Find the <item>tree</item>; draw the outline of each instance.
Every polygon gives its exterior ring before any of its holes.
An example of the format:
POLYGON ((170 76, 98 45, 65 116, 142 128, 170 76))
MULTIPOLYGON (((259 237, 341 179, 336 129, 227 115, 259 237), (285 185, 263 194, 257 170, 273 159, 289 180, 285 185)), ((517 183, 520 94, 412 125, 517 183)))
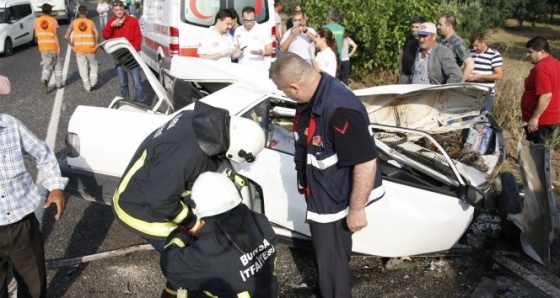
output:
POLYGON ((309 26, 316 28, 323 26, 326 22, 326 17, 331 9, 337 9, 342 17, 340 23, 352 33, 352 37, 359 45, 358 54, 352 65, 369 70, 397 69, 398 54, 404 43, 406 36, 410 34, 410 27, 408 22, 416 15, 420 15, 433 22, 437 20, 439 8, 436 2, 428 0, 404 0, 396 1, 374 0, 304 0, 303 5, 309 17, 309 26))

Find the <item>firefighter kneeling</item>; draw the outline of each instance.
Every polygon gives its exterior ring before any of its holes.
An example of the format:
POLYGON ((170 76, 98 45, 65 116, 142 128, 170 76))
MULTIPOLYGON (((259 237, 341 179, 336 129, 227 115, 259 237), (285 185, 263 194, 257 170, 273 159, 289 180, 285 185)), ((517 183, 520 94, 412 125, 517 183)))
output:
POLYGON ((278 282, 274 267, 276 255, 275 247, 277 238, 266 216, 253 212, 245 205, 232 181, 223 174, 210 172, 205 172, 198 177, 192 189, 192 199, 195 205, 193 210, 200 221, 200 228, 192 237, 184 226, 177 228, 169 235, 167 244, 161 256, 161 268, 168 281, 161 297, 177 297, 179 289, 187 289, 189 297, 278 297, 278 282))

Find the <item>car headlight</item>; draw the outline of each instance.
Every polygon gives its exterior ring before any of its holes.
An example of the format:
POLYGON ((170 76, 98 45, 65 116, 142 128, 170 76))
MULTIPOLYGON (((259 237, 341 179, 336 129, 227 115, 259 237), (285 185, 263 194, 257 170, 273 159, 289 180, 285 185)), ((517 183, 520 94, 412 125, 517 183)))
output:
POLYGON ((77 158, 80 154, 80 142, 79 137, 77 134, 73 133, 68 133, 66 139, 66 143, 68 150, 68 154, 67 152, 68 157, 77 158))

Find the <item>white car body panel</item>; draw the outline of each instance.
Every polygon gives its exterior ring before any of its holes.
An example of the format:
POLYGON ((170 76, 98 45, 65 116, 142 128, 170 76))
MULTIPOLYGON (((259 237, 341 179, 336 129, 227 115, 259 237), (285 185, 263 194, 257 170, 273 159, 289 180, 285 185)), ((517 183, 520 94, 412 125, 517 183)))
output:
MULTIPOLYGON (((425 176, 440 182, 440 187, 430 187, 429 182, 422 186, 398 177, 384 177, 385 196, 366 207, 368 226, 353 236, 353 252, 363 254, 390 257, 421 255, 450 250, 473 221, 474 207, 467 203, 458 189, 471 186, 473 181, 484 180, 485 174, 480 172, 469 179, 463 179, 464 174, 476 170, 451 159, 440 146, 433 150, 449 164, 445 169, 448 173, 438 180, 432 172, 440 171, 403 155, 401 160, 389 152, 398 150, 376 139, 379 148, 383 148, 389 158, 384 165, 396 171, 408 167, 419 173, 415 178, 420 179, 425 176)), ((419 131, 428 139, 432 138, 424 132, 463 130, 477 120, 451 123, 460 116, 475 115, 489 92, 488 88, 464 84, 442 86, 418 85, 384 86, 354 91, 366 106, 374 127, 381 128, 386 125, 389 132, 406 130, 396 124, 419 131)), ((121 176, 138 146, 148 134, 174 116, 178 111, 166 114, 161 112, 161 108, 154 108, 133 112, 117 108, 101 108, 78 106, 69 123, 69 132, 78 136, 80 144, 79 156, 65 158, 70 168, 106 175, 117 179, 121 176)), ((310 234, 306 219, 306 199, 298 192, 293 154, 268 144, 253 163, 232 163, 236 172, 261 188, 264 212, 278 235, 292 238, 309 239, 310 234)), ((228 110, 231 114, 250 118, 265 127, 272 126, 265 118, 252 111, 262 103, 274 103, 282 116, 275 120, 293 117, 293 101, 284 97, 265 76, 256 78, 243 68, 236 69, 235 65, 224 67, 210 61, 183 57, 173 63, 170 74, 178 78, 195 82, 214 81, 228 82, 232 84, 200 99, 205 103, 228 110), (287 105, 280 105, 277 100, 287 105)), ((136 52, 131 50, 134 59, 139 61, 150 83, 158 94, 160 105, 171 103, 165 91, 136 52)), ((122 41, 105 44, 106 52, 131 46, 122 41)), ((253 204, 250 198, 244 198, 244 204, 253 204)), ((182 109, 193 109, 193 104, 182 109)), ((270 119, 273 113, 266 112, 270 119)), ((492 150, 497 151, 499 143, 492 150)), ((486 157, 492 159, 494 154, 486 157)))

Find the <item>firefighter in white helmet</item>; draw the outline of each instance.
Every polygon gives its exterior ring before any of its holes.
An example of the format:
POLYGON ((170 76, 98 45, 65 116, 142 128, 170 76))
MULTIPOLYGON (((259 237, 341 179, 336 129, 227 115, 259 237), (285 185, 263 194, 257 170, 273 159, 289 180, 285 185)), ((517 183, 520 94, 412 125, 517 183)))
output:
POLYGON ((205 171, 217 171, 224 163, 228 164, 227 159, 240 163, 246 161, 252 162, 264 146, 264 132, 258 124, 251 120, 229 115, 228 111, 210 106, 201 102, 197 102, 194 109, 181 112, 172 119, 149 135, 138 148, 124 173, 113 198, 113 210, 117 218, 123 225, 149 242, 157 251, 162 252, 168 234, 179 225, 190 229, 194 228, 196 217, 187 203, 193 185, 197 177, 205 171))
POLYGON ((200 221, 199 228, 193 236, 186 229, 181 227, 172 232, 168 238, 168 242, 161 256, 160 266, 168 281, 161 297, 177 297, 179 289, 186 289, 189 297, 278 297, 278 282, 274 267, 276 255, 275 247, 277 238, 266 216, 252 211, 244 204, 233 182, 222 173, 207 172, 200 175, 193 186, 192 199, 195 205, 194 210, 200 221))

